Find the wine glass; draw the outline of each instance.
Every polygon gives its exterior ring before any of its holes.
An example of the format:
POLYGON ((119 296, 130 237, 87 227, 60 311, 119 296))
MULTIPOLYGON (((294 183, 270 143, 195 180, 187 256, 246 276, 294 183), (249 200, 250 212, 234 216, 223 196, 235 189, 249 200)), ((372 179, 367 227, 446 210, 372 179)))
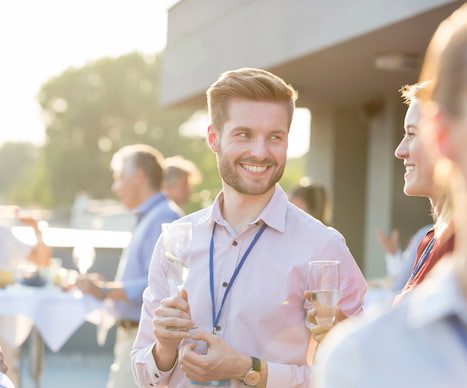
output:
POLYGON ((177 295, 183 288, 189 274, 191 255, 192 231, 192 224, 189 222, 185 222, 181 223, 162 223, 162 235, 164 252, 168 265, 168 279, 171 295, 177 295))
POLYGON ((340 263, 339 261, 333 260, 320 260, 318 261, 309 261, 308 266, 309 283, 311 294, 311 299, 313 306, 316 310, 316 320, 319 326, 330 327, 334 324, 336 311, 339 298, 340 263))
POLYGON ((95 250, 93 246, 88 244, 78 244, 73 248, 73 252, 72 254, 73 258, 73 262, 78 269, 81 275, 86 274, 89 269, 93 264, 95 260, 95 250))

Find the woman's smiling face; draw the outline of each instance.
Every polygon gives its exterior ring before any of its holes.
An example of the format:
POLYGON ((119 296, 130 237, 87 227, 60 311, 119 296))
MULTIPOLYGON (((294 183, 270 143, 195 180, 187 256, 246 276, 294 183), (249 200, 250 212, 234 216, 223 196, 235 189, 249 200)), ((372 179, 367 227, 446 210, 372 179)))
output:
POLYGON ((395 151, 395 156, 404 161, 405 170, 404 179, 405 183, 404 188, 404 193, 409 196, 421 196, 433 198, 435 190, 434 186, 433 177, 435 158, 430 151, 421 137, 419 124, 421 116, 420 105, 418 101, 413 99, 407 111, 404 122, 404 137, 398 146, 395 151))

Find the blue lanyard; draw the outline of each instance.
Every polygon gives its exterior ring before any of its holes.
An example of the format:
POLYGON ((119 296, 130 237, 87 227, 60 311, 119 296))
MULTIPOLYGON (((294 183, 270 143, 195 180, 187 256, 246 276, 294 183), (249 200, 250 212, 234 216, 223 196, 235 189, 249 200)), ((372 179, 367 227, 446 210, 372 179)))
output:
POLYGON ((425 248, 422 255, 420 259, 417 263, 415 268, 412 272, 409 279, 408 283, 411 282, 418 273, 428 258, 436 241, 436 237, 432 237, 431 239, 425 248))
POLYGON ((223 297, 220 308, 217 315, 215 309, 214 280, 214 265, 213 261, 214 253, 214 234, 216 226, 214 222, 210 244, 210 258, 209 262, 210 278, 210 290, 212 306, 212 311, 213 333, 216 330, 225 301, 228 294, 239 272, 250 252, 266 228, 268 226, 264 223, 259 231, 257 232, 252 241, 243 255, 232 276, 228 284, 223 297))

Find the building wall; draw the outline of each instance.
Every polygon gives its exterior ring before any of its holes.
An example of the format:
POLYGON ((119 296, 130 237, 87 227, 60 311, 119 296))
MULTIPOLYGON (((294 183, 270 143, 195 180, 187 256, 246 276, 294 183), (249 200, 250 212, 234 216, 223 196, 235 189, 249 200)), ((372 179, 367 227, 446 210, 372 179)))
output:
POLYGON ((161 103, 172 104, 196 96, 203 96, 206 89, 222 71, 245 66, 272 68, 369 33, 451 2, 450 0, 343 0, 321 1, 299 0, 233 0, 225 1, 199 0, 183 0, 176 4, 169 12, 167 47, 163 56, 161 86, 161 103))
POLYGON ((314 181, 324 184, 331 194, 333 211, 332 226, 339 230, 345 237, 348 245, 357 262, 364 267, 364 234, 363 223, 365 212, 365 199, 364 190, 366 177, 367 141, 367 126, 366 119, 358 109, 342 108, 312 110, 310 145, 307 162, 307 175, 312 177, 314 181))
POLYGON ((396 177, 393 171, 396 167, 394 153, 396 132, 401 133, 402 113, 400 109, 401 103, 394 98, 386 100, 386 104, 375 112, 369 112, 368 145, 368 164, 365 189, 366 197, 365 234, 366 238, 364 246, 365 252, 365 271, 368 277, 381 277, 385 272, 384 254, 376 238, 376 230, 380 229, 386 233, 392 229, 394 200, 396 193, 394 189, 394 181, 403 177, 396 177))
POLYGON ((356 260, 369 278, 385 276, 384 254, 377 241, 376 229, 380 228, 387 233, 393 228, 399 228, 403 246, 420 226, 430 222, 428 202, 423 199, 406 197, 403 193, 403 163, 394 157, 394 150, 402 135, 405 109, 396 90, 406 83, 416 82, 418 69, 381 72, 373 62, 379 51, 406 50, 421 55, 438 23, 463 2, 451 0, 333 0, 327 1, 295 0, 232 0, 228 1, 182 0, 169 11, 167 48, 162 58, 161 101, 168 106, 188 104, 205 107, 205 91, 222 71, 248 66, 270 69, 299 90, 298 104, 311 110, 310 150, 307 156, 307 175, 328 187, 333 203, 333 224, 344 236, 356 260))

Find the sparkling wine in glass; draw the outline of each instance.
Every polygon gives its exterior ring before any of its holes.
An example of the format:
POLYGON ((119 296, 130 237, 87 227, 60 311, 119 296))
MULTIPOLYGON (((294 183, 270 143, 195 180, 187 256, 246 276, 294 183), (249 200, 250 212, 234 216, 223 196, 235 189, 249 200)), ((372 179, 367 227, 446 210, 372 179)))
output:
POLYGON ((77 267, 80 274, 85 274, 90 268, 93 264, 95 260, 95 250, 93 246, 88 244, 77 244, 73 249, 73 253, 72 253, 74 265, 77 267))
POLYGON ((339 299, 340 262, 335 260, 321 260, 317 261, 309 261, 309 283, 311 294, 311 301, 317 313, 316 318, 318 325, 326 327, 331 327, 335 320, 336 309, 339 299))
POLYGON ((189 274, 191 256, 192 230, 192 224, 188 222, 181 223, 162 223, 162 235, 164 251, 168 266, 168 278, 171 295, 176 295, 183 289, 189 274))

